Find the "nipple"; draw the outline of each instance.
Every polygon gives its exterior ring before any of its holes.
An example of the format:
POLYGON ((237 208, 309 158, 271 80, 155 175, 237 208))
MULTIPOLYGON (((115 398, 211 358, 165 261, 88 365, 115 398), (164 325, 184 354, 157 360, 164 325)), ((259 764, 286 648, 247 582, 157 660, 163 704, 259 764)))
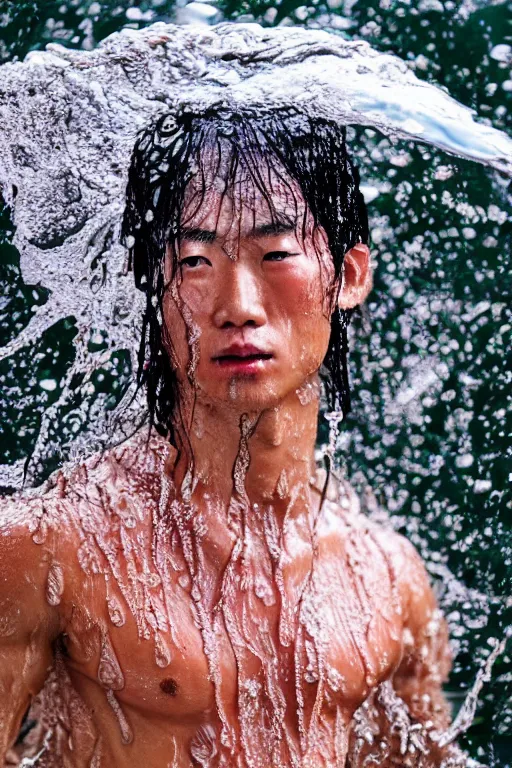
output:
POLYGON ((160 683, 160 688, 162 692, 171 696, 174 697, 178 694, 179 687, 176 681, 172 678, 164 678, 160 683))

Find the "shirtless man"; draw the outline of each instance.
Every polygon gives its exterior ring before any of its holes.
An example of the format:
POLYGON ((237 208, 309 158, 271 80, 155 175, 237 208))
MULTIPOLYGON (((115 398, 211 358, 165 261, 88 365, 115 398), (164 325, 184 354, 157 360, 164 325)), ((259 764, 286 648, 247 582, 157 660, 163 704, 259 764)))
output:
POLYGON ((449 750, 436 748, 435 735, 447 725, 449 713, 440 688, 449 668, 446 631, 420 558, 408 542, 360 515, 357 498, 345 481, 322 478, 314 459, 322 378, 328 408, 347 412, 346 327, 351 309, 366 299, 372 284, 365 208, 341 131, 333 125, 288 114, 258 119, 212 112, 202 116, 166 117, 138 141, 131 164, 124 226, 137 286, 147 293, 141 354, 141 380, 147 391, 152 430, 144 429, 116 448, 57 473, 43 494, 6 500, 2 514, 0 604, 1 754, 12 765, 20 754, 40 756, 30 765, 150 768, 202 766, 232 768, 321 768, 349 766, 434 766, 449 758, 449 750))

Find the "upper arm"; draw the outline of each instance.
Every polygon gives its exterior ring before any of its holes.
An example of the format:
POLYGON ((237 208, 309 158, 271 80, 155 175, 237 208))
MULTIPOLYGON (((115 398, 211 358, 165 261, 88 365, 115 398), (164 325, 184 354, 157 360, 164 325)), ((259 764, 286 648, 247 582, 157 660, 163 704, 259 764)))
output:
POLYGON ((413 719, 423 723, 431 722, 436 730, 445 728, 450 720, 450 710, 442 691, 442 685, 447 679, 451 666, 451 655, 449 646, 447 624, 436 602, 424 564, 415 549, 410 543, 403 540, 404 576, 402 588, 404 611, 404 643, 402 660, 394 676, 393 682, 396 692, 406 703, 413 719))
POLYGON ((43 686, 52 658, 52 642, 58 632, 58 619, 56 606, 49 603, 46 594, 50 569, 52 563, 48 548, 44 543, 38 544, 32 539, 37 525, 37 503, 11 499, 0 499, 0 758, 4 758, 6 752, 17 736, 21 720, 33 697, 43 686))
POLYGON ((391 577, 397 589, 401 612, 402 648, 401 658, 391 678, 383 682, 374 692, 352 730, 348 765, 352 768, 362 765, 367 757, 371 765, 433 767, 451 764, 459 766, 465 765, 465 758, 455 745, 439 747, 437 736, 446 729, 450 721, 450 709, 442 689, 451 667, 451 657, 448 639, 447 625, 438 607, 424 563, 412 545, 403 537, 384 529, 373 532, 387 561, 391 577))

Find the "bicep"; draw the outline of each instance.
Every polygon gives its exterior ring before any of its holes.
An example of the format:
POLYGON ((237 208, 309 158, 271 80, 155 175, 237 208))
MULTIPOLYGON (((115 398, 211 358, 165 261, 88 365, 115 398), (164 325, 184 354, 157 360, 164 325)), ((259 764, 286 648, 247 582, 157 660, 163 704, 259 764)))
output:
POLYGON ((360 734, 356 723, 351 735, 349 766, 355 768, 371 757, 371 764, 404 766, 408 765, 439 766, 458 754, 455 747, 439 748, 435 732, 443 731, 450 722, 450 710, 441 688, 448 675, 451 664, 447 625, 438 607, 424 564, 413 546, 401 536, 384 531, 380 540, 382 548, 386 553, 391 572, 395 575, 402 611, 403 646, 401 659, 391 679, 383 683, 374 693, 362 712, 360 722, 364 727, 360 734))
POLYGON ((52 641, 58 633, 58 618, 55 608, 49 604, 46 594, 49 566, 49 561, 47 549, 32 540, 33 525, 30 516, 30 504, 16 503, 11 500, 1 500, 0 514, 0 756, 5 760, 5 754, 16 738, 23 717, 32 699, 43 686, 52 658, 52 641))
POLYGON ((404 643, 404 656, 394 676, 393 685, 397 693, 405 702, 413 719, 423 723, 432 722, 435 729, 444 729, 450 722, 450 710, 442 688, 447 679, 451 666, 451 656, 448 640, 447 624, 437 608, 433 613, 429 629, 415 636, 410 636, 410 644, 404 643))
POLYGON ((448 725, 450 718, 449 707, 442 690, 451 669, 451 655, 447 624, 436 602, 425 567, 420 557, 411 545, 406 543, 407 567, 403 570, 407 575, 404 604, 405 607, 402 660, 394 675, 393 684, 397 693, 407 704, 412 717, 419 722, 432 722, 435 729, 443 729, 448 725))
POLYGON ((13 744, 17 738, 22 720, 33 698, 43 686, 52 658, 51 647, 44 639, 34 636, 27 642, 21 642, 17 639, 10 643, 3 643, 0 647, 0 756, 4 761, 8 750, 13 744))

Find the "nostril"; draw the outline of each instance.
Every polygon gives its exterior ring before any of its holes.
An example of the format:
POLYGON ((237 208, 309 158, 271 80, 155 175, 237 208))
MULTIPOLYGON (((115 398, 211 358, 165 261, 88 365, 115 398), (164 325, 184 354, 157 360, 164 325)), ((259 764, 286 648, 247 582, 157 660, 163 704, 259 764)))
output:
POLYGON ((231 329, 237 327, 247 327, 254 328, 258 327, 258 323, 253 319, 248 319, 243 322, 239 324, 229 320, 224 321, 221 326, 222 329, 231 329))

